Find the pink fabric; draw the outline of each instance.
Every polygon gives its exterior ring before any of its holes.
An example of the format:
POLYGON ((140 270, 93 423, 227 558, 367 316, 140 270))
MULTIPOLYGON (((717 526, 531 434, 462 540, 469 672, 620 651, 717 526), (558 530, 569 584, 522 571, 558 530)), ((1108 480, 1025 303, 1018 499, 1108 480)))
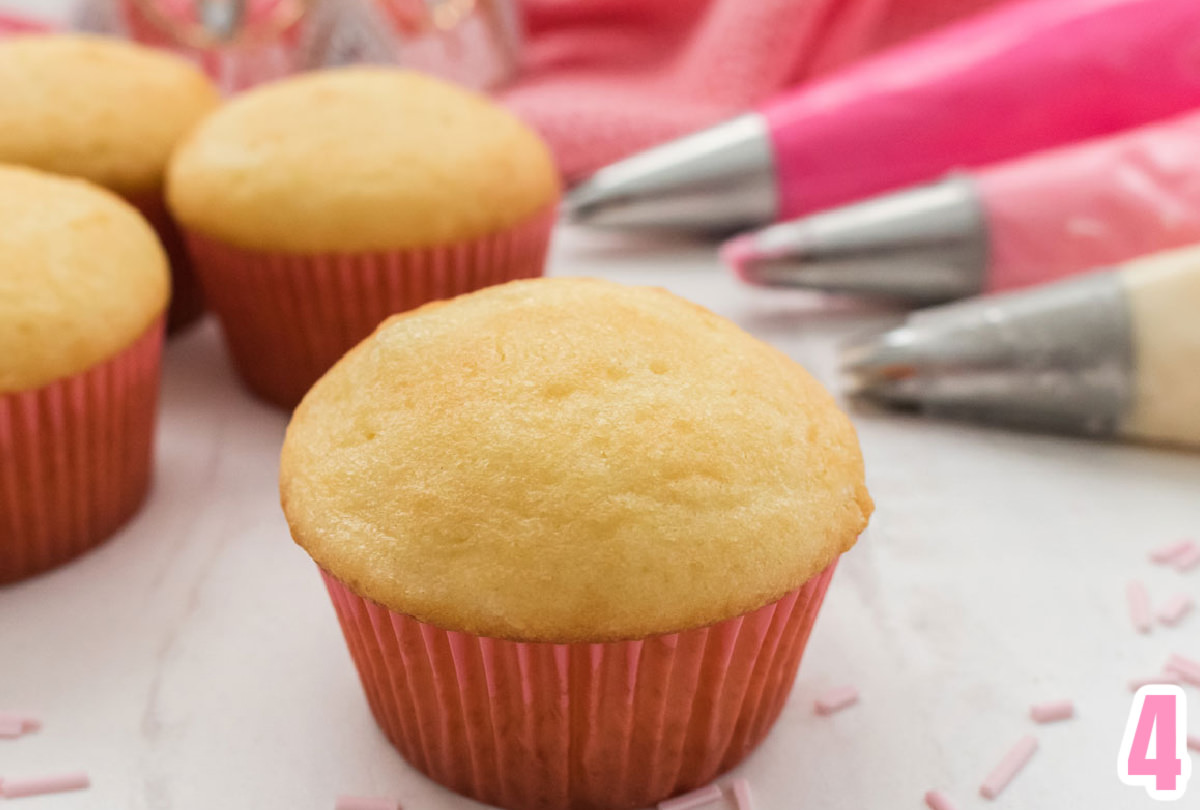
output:
POLYGON ((765 100, 780 90, 835 69, 859 57, 993 5, 997 0, 676 0, 667 4, 628 0, 524 0, 528 38, 525 78, 503 95, 511 107, 535 125, 549 141, 567 178, 575 178, 628 154, 723 119, 765 100))

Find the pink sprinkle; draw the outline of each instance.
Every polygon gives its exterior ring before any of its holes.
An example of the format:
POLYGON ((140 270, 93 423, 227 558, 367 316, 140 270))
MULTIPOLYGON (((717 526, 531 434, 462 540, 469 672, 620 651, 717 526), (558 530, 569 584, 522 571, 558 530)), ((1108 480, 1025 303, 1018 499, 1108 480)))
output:
POLYGON ((0 795, 6 798, 14 798, 64 792, 85 789, 91 785, 87 773, 79 772, 66 774, 21 780, 6 779, 0 783, 0 795))
POLYGON ((1133 679, 1129 683, 1130 691, 1135 692, 1139 689, 1145 686, 1158 685, 1172 685, 1177 686, 1181 685, 1179 679, 1176 675, 1169 673, 1165 673, 1160 675, 1146 678, 1133 679))
POLYGON ((1200 751, 1200 734, 1193 734, 1187 736, 1187 747, 1192 750, 1200 751))
POLYGON ((1000 762, 985 779, 980 788, 981 795, 988 799, 996 799, 1022 768, 1026 765, 1037 749, 1038 745, 1036 738, 1032 736, 1026 736, 1019 741, 1003 758, 1000 762))
POLYGON ((957 807, 942 793, 938 791, 930 791, 925 794, 925 802, 929 810, 957 810, 957 807))
POLYGON ((1130 581, 1127 586, 1127 596, 1130 615, 1133 624, 1139 633, 1149 633, 1152 626, 1151 610, 1150 601, 1144 585, 1138 581, 1130 581))
POLYGON ((737 778, 731 782, 731 788, 734 796, 735 806, 738 810, 755 810, 755 806, 748 781, 744 778, 737 778))
POLYGON ((1177 624, 1194 606, 1194 602, 1188 595, 1178 594, 1169 599, 1160 609, 1158 613, 1158 619, 1162 624, 1170 626, 1177 624))
POLYGON ((399 810, 399 804, 396 800, 385 798, 340 796, 335 803, 335 810, 399 810))
POLYGON ((1200 545, 1193 545, 1192 547, 1176 556, 1172 562, 1177 571, 1184 572, 1188 571, 1200 564, 1200 545))
POLYGON ((16 720, 11 720, 0 718, 0 739, 15 739, 21 736, 24 732, 23 724, 16 720))
POLYGON ((1070 719, 1074 714, 1074 707, 1071 700, 1059 700, 1033 705, 1030 710, 1031 718, 1037 723, 1042 724, 1070 719))
POLYGON ((689 810, 719 800, 723 798, 720 788, 716 784, 712 784, 691 792, 659 803, 658 810, 689 810))
POLYGON ((21 725, 22 733, 30 733, 35 732, 41 729, 41 723, 38 719, 31 716, 14 713, 0 712, 0 726, 8 725, 13 723, 21 725))
POLYGON ((1169 564, 1173 564, 1176 559, 1196 547, 1196 543, 1192 540, 1186 539, 1154 549, 1149 555, 1152 562, 1162 565, 1169 564))
POLYGON ((857 703, 859 694, 855 687, 848 685, 830 689, 817 698, 814 703, 817 714, 826 715, 832 714, 857 703))
POLYGON ((1178 678, 1193 685, 1200 686, 1200 663, 1176 654, 1172 654, 1166 667, 1168 671, 1178 676, 1178 678))

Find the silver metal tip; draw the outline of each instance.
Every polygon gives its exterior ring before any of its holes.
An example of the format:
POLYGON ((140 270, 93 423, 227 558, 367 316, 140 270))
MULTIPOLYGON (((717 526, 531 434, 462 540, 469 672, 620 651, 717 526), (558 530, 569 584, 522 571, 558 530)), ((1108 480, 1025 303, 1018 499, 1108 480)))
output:
POLYGON ((568 221, 589 226, 638 229, 668 229, 699 232, 727 232, 761 225, 774 219, 777 212, 773 157, 765 123, 759 114, 747 114, 634 155, 602 168, 566 194, 563 210, 568 221))
POLYGON ((920 373, 919 353, 913 351, 913 337, 911 331, 902 326, 889 331, 861 336, 844 343, 839 352, 839 370, 843 394, 856 403, 865 403, 892 408, 915 408, 919 404, 911 380, 920 373))
POLYGON ((985 225, 974 185, 966 178, 952 177, 936 184, 892 193, 776 225, 739 238, 726 246, 722 255, 744 281, 756 285, 800 288, 829 293, 880 297, 916 304, 943 302, 981 292, 987 257, 985 225))
POLYGON ((986 297, 914 313, 901 326, 880 334, 859 337, 845 344, 839 356, 839 369, 850 401, 894 409, 916 410, 928 415, 1045 430, 1096 435, 1113 433, 1124 417, 1132 397, 1133 366, 1128 305, 1118 274, 1111 272, 1084 276, 1036 289, 986 297))
POLYGON ((605 202, 603 192, 597 190, 592 181, 588 180, 571 189, 564 196, 562 210, 564 216, 567 221, 574 224, 586 224, 600 212, 605 202))

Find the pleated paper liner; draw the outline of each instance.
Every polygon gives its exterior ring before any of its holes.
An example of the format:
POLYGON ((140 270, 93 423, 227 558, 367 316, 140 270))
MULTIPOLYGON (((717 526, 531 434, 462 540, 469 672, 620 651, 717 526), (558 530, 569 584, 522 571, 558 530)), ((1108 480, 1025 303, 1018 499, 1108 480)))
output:
POLYGON ((156 231, 168 257, 171 273, 171 297, 167 315, 167 330, 169 334, 177 333, 199 320, 205 309, 203 297, 199 281, 196 277, 182 234, 168 210, 160 192, 129 199, 156 231))
POLYGON ((150 486, 163 334, 161 317, 134 343, 114 357, 80 373, 34 390, 0 395, 0 583, 14 582, 60 565, 105 541, 138 510, 150 486))
POLYGON ((246 250, 191 231, 185 235, 209 305, 219 316, 235 366, 251 391, 282 407, 294 407, 314 382, 348 350, 367 337, 384 318, 435 300, 446 299, 484 287, 542 274, 556 207, 551 205, 530 219, 506 231, 455 244, 393 251, 361 253, 286 254, 246 250))
POLYGON ((387 737, 412 765, 453 791, 509 810, 585 810, 589 808, 644 808, 670 796, 704 785, 740 762, 764 738, 779 715, 792 686, 801 658, 836 563, 796 591, 760 609, 704 628, 628 642, 581 644, 520 643, 442 630, 359 597, 340 581, 322 572, 374 716, 387 737))

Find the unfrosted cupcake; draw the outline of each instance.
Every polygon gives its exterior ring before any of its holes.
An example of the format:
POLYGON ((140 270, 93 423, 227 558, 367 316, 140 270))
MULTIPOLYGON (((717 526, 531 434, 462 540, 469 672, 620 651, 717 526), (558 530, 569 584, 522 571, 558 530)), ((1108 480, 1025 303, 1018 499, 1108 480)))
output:
POLYGON ((559 180, 547 149, 530 128, 483 97, 421 74, 382 68, 355 68, 309 74, 260 88, 239 97, 208 119, 178 152, 169 171, 169 201, 185 229, 208 299, 221 319, 234 362, 252 391, 277 404, 293 407, 317 378, 390 314, 502 281, 540 275, 559 193, 559 180))
POLYGON ((169 294, 167 259, 153 231, 135 209, 113 195, 86 182, 21 168, 0 167, 0 382, 0 584, 18 580, 62 563, 105 540, 137 510, 147 491, 150 480, 164 314, 169 294))
POLYGON ((0 40, 0 163, 19 164, 57 173, 81 177, 121 195, 138 208, 155 227, 170 257, 173 276, 173 295, 168 316, 172 328, 179 328, 198 318, 204 308, 199 287, 189 268, 186 251, 163 202, 163 179, 170 154, 182 137, 220 101, 216 89, 200 70, 176 56, 121 41, 82 35, 29 35, 0 40))
POLYGON ((663 291, 594 281, 557 279, 510 283, 389 319, 318 382, 295 412, 285 440, 281 472, 282 504, 294 538, 320 566, 375 717, 390 740, 413 765, 457 792, 506 808, 634 808, 701 785, 738 763, 768 732, 784 703, 838 556, 854 544, 872 511, 855 431, 827 393, 800 366, 725 320, 663 291))

